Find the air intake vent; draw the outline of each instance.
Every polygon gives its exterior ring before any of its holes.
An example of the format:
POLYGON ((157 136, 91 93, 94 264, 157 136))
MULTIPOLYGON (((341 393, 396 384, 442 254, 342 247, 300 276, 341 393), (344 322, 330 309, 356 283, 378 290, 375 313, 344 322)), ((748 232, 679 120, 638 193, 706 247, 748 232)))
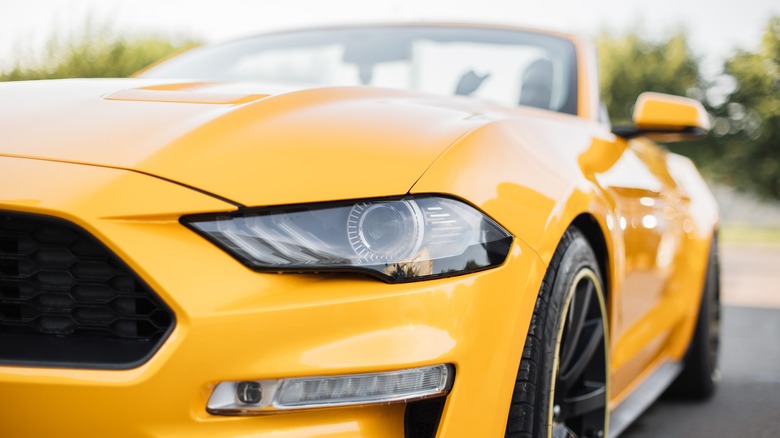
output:
POLYGON ((405 438, 435 438, 442 415, 446 401, 444 396, 439 398, 429 399, 409 403, 406 408, 405 417, 405 438))
POLYGON ((172 330, 174 323, 173 314, 154 292, 111 251, 86 231, 71 223, 59 219, 34 215, 0 212, 0 347, 0 363, 25 365, 88 368, 132 368, 146 361, 172 330))

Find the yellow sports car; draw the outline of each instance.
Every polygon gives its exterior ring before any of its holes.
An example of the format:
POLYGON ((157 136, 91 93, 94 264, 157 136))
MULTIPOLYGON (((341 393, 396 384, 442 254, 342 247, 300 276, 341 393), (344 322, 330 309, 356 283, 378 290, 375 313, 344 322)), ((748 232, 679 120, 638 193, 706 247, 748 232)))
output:
POLYGON ((0 437, 374 437, 378 438, 615 437, 666 389, 686 397, 710 396, 717 373, 719 301, 716 203, 692 162, 652 143, 693 138, 707 131, 709 118, 700 104, 689 99, 647 92, 638 98, 632 126, 611 127, 599 98, 595 51, 587 42, 569 35, 498 26, 423 24, 319 28, 269 34, 190 51, 127 79, 37 81, 0 84, 0 437))

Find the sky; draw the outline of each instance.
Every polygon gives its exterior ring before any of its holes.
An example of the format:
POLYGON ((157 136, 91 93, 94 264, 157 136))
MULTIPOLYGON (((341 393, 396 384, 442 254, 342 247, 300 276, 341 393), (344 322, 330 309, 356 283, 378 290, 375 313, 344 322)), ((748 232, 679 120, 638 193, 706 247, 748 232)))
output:
POLYGON ((399 21, 458 21, 512 24, 544 28, 593 36, 604 30, 619 33, 637 30, 648 38, 659 38, 679 30, 687 30, 694 52, 714 64, 731 55, 736 48, 754 50, 770 16, 780 16, 780 0, 448 0, 75 0, 0 0, 0 70, 9 67, 17 60, 41 52, 46 40, 55 32, 65 34, 84 27, 88 17, 97 24, 106 24, 120 32, 151 32, 164 36, 182 36, 213 42, 279 29, 320 24, 399 21))

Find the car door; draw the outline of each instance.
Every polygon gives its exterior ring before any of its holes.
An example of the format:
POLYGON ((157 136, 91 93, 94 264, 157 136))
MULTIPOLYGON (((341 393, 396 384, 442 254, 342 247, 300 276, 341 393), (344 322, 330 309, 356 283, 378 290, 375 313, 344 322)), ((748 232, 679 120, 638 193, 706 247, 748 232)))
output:
POLYGON ((665 152, 656 145, 646 140, 625 140, 617 138, 614 145, 621 152, 610 168, 593 176, 614 207, 607 222, 613 237, 615 266, 618 272, 614 281, 610 305, 612 349, 612 368, 611 397, 619 399, 635 380, 661 360, 667 342, 680 315, 675 306, 673 283, 671 279, 681 243, 684 199, 680 196, 677 186, 666 167, 665 152))

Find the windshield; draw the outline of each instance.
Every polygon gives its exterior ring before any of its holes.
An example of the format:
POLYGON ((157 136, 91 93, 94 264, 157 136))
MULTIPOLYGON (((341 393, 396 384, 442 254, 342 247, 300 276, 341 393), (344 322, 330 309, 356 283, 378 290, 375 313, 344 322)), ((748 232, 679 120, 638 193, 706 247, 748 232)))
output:
POLYGON ((569 40, 554 36, 514 30, 459 27, 419 26, 321 29, 270 34, 197 49, 168 61, 145 72, 141 77, 225 81, 253 81, 292 84, 305 87, 362 85, 415 90, 434 94, 467 96, 507 106, 525 105, 576 115, 577 101, 575 48, 569 40))

